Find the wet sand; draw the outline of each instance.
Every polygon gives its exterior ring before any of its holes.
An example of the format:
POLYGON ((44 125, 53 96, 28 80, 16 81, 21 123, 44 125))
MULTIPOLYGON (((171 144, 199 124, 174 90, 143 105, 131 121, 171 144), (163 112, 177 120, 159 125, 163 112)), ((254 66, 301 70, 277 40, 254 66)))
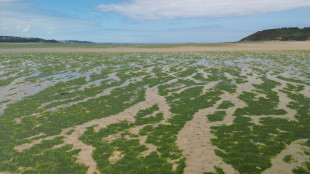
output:
POLYGON ((98 47, 80 46, 76 46, 74 45, 70 46, 62 47, 58 45, 50 45, 46 47, 36 47, 33 45, 19 47, 19 44, 16 44, 16 48, 13 48, 13 44, 9 48, 4 46, 4 44, 0 44, 0 53, 14 53, 18 52, 22 53, 43 52, 62 52, 66 53, 73 52, 82 52, 109 53, 109 52, 113 53, 122 52, 126 53, 149 52, 157 52, 161 53, 170 52, 199 52, 222 51, 261 51, 284 50, 310 50, 310 41, 289 41, 285 42, 275 41, 271 41, 269 42, 242 42, 232 43, 210 44, 198 44, 186 45, 182 44, 178 45, 171 45, 167 44, 167 46, 156 45, 152 46, 145 45, 137 46, 134 45, 120 46, 117 45, 111 48, 100 48, 100 44, 98 47))

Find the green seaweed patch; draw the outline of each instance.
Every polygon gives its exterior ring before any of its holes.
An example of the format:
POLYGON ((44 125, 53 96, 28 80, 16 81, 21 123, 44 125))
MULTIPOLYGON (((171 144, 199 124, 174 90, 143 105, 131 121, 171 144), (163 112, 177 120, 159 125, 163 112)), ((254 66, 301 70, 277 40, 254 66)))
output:
POLYGON ((110 125, 105 128, 101 129, 99 132, 95 132, 93 127, 88 128, 84 135, 80 139, 87 144, 89 144, 95 147, 93 154, 93 158, 96 160, 99 171, 103 173, 154 173, 174 173, 177 172, 172 170, 172 166, 165 158, 161 157, 155 152, 150 153, 147 157, 142 157, 140 154, 148 149, 145 145, 140 145, 139 140, 126 131, 127 130, 136 125, 130 124, 126 121, 110 125), (112 163, 108 160, 111 156, 115 150, 122 152, 123 157, 114 163, 112 163), (111 142, 105 141, 101 139, 110 135, 116 134, 121 132, 120 137, 111 142), (129 140, 126 136, 132 137, 129 140))
POLYGON ((288 163, 292 161, 292 155, 285 155, 283 159, 284 162, 288 163))
POLYGON ((231 107, 235 106, 234 103, 233 103, 230 101, 224 101, 216 108, 219 109, 227 109, 231 107))
POLYGON ((225 173, 222 168, 215 166, 214 167, 215 172, 204 172, 204 174, 225 174, 225 173))
POLYGON ((153 105, 153 106, 149 108, 144 110, 140 110, 135 117, 136 118, 142 118, 153 113, 154 112, 159 110, 159 108, 157 104, 155 105, 153 105))
POLYGON ((301 166, 294 168, 292 172, 295 174, 309 174, 310 172, 310 170, 303 167, 299 167, 301 166))
POLYGON ((153 105, 152 107, 144 110, 140 110, 135 117, 135 124, 137 125, 152 124, 160 122, 162 119, 163 121, 163 113, 158 113, 154 116, 152 116, 152 113, 159 110, 159 109, 158 105, 153 105))
MULTIPOLYGON (((218 137, 210 141, 221 150, 216 150, 216 154, 221 157, 227 163, 232 164, 235 169, 242 173, 260 173, 271 166, 270 160, 284 149, 285 149, 286 145, 298 139, 309 139, 309 127, 310 121, 309 116, 309 99, 304 97, 303 95, 298 94, 298 87, 294 88, 286 89, 282 90, 293 101, 287 106, 296 110, 297 114, 295 116, 298 120, 298 122, 279 118, 272 118, 268 117, 260 119, 260 125, 256 125, 252 123, 250 118, 246 117, 236 111, 234 115, 236 116, 232 125, 224 125, 211 128, 213 134, 218 137)), ((240 95, 242 99, 247 101, 249 97, 251 99, 256 95, 252 93, 244 93, 240 95), (249 96, 245 97, 241 95, 248 94, 249 96)), ((248 105, 247 110, 251 107, 256 107, 253 105, 248 105)), ((267 88, 264 92, 268 94, 270 92, 267 88)), ((270 90, 274 85, 269 85, 270 90)), ((254 114, 259 114, 255 110, 254 114)))
POLYGON ((225 116, 226 116, 226 112, 224 111, 217 111, 212 114, 207 115, 208 120, 211 122, 219 121, 223 121, 225 116))
POLYGON ((268 98, 259 97, 257 100, 255 97, 257 94, 250 92, 244 92, 238 96, 238 98, 246 102, 248 106, 243 108, 239 108, 235 111, 234 116, 249 115, 257 116, 264 115, 284 115, 288 113, 285 110, 281 109, 276 109, 279 102, 278 96, 275 92, 271 92, 269 96, 266 97, 268 98))
POLYGON ((10 83, 14 81, 14 78, 8 78, 6 79, 1 79, 0 82, 0 87, 6 86, 10 84, 10 83))
POLYGON ((71 135, 75 130, 76 129, 72 129, 70 130, 65 134, 67 135, 71 135))
POLYGON ((215 87, 215 89, 219 90, 223 90, 228 92, 231 93, 235 93, 236 91, 237 86, 234 84, 232 80, 223 80, 218 83, 217 84, 215 87))
MULTIPOLYGON (((243 93, 238 97, 248 105, 244 108, 239 108, 234 114, 235 118, 232 125, 224 125, 211 128, 212 133, 217 137, 210 141, 217 147, 216 154, 241 173, 260 173, 272 165, 270 160, 286 148, 286 144, 301 139, 310 139, 309 134, 310 130, 309 99, 300 93, 309 85, 309 76, 308 69, 310 51, 274 51, 270 52, 219 52, 197 53, 112 53, 5 53, 0 56, 3 74, 0 74, 0 86, 6 86, 17 78, 22 80, 14 85, 15 90, 20 85, 32 83, 38 87, 45 83, 52 86, 43 86, 38 93, 28 96, 17 102, 9 105, 0 117, 0 172, 21 173, 87 173, 87 167, 78 163, 76 157, 80 149, 73 150, 71 145, 65 145, 60 148, 52 149, 63 143, 63 137, 58 137, 52 140, 44 141, 18 153, 14 147, 46 137, 57 135, 63 130, 94 120, 117 114, 134 105, 145 100, 145 86, 151 87, 159 85, 158 89, 160 95, 165 96, 173 114, 164 125, 159 122, 163 120, 163 116, 155 107, 148 113, 139 112, 134 123, 120 122, 94 132, 94 127, 89 127, 79 139, 85 143, 94 147, 93 156, 101 173, 183 173, 186 158, 182 154, 176 143, 178 133, 199 109, 211 107, 219 100, 224 90, 233 94, 236 90, 235 83, 240 84, 246 82, 246 77, 241 75, 242 67, 249 67, 263 80, 263 84, 255 85, 256 90, 249 93, 243 93), (277 107, 279 103, 279 98, 273 89, 281 84, 266 78, 266 74, 273 71, 278 74, 287 71, 302 77, 298 80, 289 78, 277 77, 288 82, 287 87, 282 90, 291 100, 288 107, 297 111, 295 117, 298 121, 289 121, 280 117, 284 112, 277 107), (158 149, 145 157, 140 154, 150 149, 140 142, 139 136, 146 136, 146 143, 155 145, 158 149), (269 115, 280 114, 278 118, 259 118, 259 125, 254 124, 248 115, 269 115), (217 87, 202 92, 206 83, 218 81, 217 87), (108 160, 118 150, 122 155, 118 161, 112 163, 108 160), (131 134, 129 129, 139 125, 139 135, 131 134), (190 66, 203 59, 207 61, 208 67, 198 65, 190 66), (107 79, 110 73, 116 73, 120 81, 107 79), (51 112, 45 111, 61 105, 66 106, 51 112), (175 161, 177 169, 173 170, 169 160, 175 161), (192 75, 199 83, 185 79, 192 75), (169 72, 163 70, 163 65, 171 66, 169 72), (237 61, 248 57, 253 58, 253 61, 237 61), (115 137, 112 142, 105 139, 110 135, 115 137), (175 83, 167 84, 171 79, 178 79, 175 83), (41 133, 46 134, 31 139, 27 139, 41 133), (21 123, 17 123, 14 119, 22 117, 21 123), (204 76, 197 69, 205 71, 208 75, 204 76), (227 78, 226 73, 232 74, 233 79, 227 78), (125 82, 130 81, 129 86, 123 86, 125 82), (175 93, 181 89, 186 89, 179 94, 175 93), (130 80, 135 78, 143 79, 141 81, 130 80), (112 89, 111 93, 104 93, 108 89, 112 89), (71 101, 79 104, 70 105, 71 101), (279 64, 286 66, 277 68, 279 64), (259 93, 266 97, 258 97, 259 93), (85 90, 80 89, 86 85, 85 90), (146 68, 151 68, 149 72, 146 68), (97 95, 103 93, 107 95, 97 95)), ((310 164, 306 162, 300 167, 309 173, 310 164)), ((305 151, 304 155, 309 155, 310 151, 305 151)), ((216 173, 221 173, 220 169, 215 169, 216 173)))
POLYGON ((310 86, 310 83, 306 81, 301 80, 294 78, 287 78, 282 76, 278 76, 276 77, 282 80, 286 80, 285 81, 297 83, 305 85, 310 86))

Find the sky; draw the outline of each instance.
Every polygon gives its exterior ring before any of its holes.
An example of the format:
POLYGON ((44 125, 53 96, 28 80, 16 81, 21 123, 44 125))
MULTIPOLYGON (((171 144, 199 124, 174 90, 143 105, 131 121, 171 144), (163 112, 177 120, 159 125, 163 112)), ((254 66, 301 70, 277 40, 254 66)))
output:
POLYGON ((83 40, 104 43, 206 43, 229 42, 237 41, 248 35, 260 30, 285 27, 310 27, 310 0, 0 0, 0 35, 27 37, 38 37, 46 39, 67 40, 83 40))

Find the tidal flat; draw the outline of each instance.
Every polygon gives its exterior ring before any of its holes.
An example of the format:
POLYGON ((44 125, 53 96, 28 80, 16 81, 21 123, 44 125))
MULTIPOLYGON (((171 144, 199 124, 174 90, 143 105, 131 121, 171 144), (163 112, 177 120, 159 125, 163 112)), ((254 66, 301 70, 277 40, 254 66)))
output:
MULTIPOLYGON (((128 173, 132 174, 159 173, 217 174, 226 173, 265 173, 310 173, 310 49, 298 50, 281 49, 277 50, 243 50, 201 51, 194 50, 182 52, 167 51, 107 52, 75 52, 55 51, 47 52, 45 47, 38 52, 32 48, 27 52, 25 47, 14 50, 7 46, 1 51, 0 60, 0 173, 21 173, 25 174, 44 173, 112 173, 128 173)), ((226 47, 216 45, 213 47, 226 47)))

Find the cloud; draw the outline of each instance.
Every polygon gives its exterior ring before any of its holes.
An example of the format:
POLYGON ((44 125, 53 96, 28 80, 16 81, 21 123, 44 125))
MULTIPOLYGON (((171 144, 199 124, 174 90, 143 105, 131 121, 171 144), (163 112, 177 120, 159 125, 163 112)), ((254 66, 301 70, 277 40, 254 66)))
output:
POLYGON ((310 0, 131 0, 130 2, 126 2, 110 4, 101 4, 96 7, 104 12, 114 12, 119 13, 125 16, 136 19, 167 19, 182 18, 205 17, 209 16, 213 17, 232 16, 238 16, 254 14, 266 13, 270 12, 288 10, 296 8, 310 6, 310 0))
POLYGON ((37 9, 36 4, 32 3, 25 2, 20 0, 0 0, 0 22, 1 20, 0 31, 1 33, 7 35, 13 35, 24 36, 25 34, 30 35, 43 35, 53 33, 62 32, 75 31, 88 30, 97 25, 93 22, 73 17, 68 16, 65 14, 53 11, 41 10, 37 9))
POLYGON ((23 32, 28 32, 30 29, 30 25, 19 25, 15 28, 22 31, 23 32))

